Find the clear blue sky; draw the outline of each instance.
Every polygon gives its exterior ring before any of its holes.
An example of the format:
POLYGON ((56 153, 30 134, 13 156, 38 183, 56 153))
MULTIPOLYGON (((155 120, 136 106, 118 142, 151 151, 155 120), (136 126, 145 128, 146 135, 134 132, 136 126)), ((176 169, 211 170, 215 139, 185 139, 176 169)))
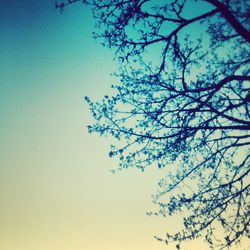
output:
MULTIPOLYGON (((92 39, 93 23, 90 13, 80 4, 71 7, 62 15, 54 9, 54 0, 39 0, 1 0, 0 17, 0 73, 1 77, 0 90, 0 250, 154 250, 173 249, 154 240, 153 235, 163 236, 165 231, 174 229, 178 222, 173 219, 166 220, 147 217, 146 212, 152 210, 151 195, 157 188, 156 184, 163 172, 148 169, 144 174, 132 169, 112 175, 109 171, 119 164, 107 156, 110 140, 101 139, 95 135, 88 135, 86 126, 91 120, 88 108, 83 101, 86 94, 96 100, 109 92, 109 87, 115 79, 109 75, 118 68, 111 52, 92 39)), ((192 244, 186 249, 206 249, 200 240, 192 244)))

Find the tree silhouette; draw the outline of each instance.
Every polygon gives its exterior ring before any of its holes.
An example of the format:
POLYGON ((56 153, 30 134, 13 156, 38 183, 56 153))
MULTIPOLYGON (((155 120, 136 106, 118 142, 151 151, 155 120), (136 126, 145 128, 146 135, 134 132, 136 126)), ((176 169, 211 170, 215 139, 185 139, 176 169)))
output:
MULTIPOLYGON (((116 93, 112 96, 107 96, 100 102, 94 102, 86 97, 96 123, 89 127, 89 133, 96 132, 102 135, 111 135, 119 141, 116 146, 111 146, 110 157, 117 156, 120 160, 120 168, 136 167, 142 170, 149 166, 155 166, 166 169, 166 175, 159 183, 159 190, 154 199, 155 203, 159 205, 159 211, 152 213, 161 216, 183 213, 183 227, 174 235, 166 234, 166 238, 156 238, 167 243, 175 242, 178 248, 181 242, 203 236, 211 247, 225 248, 240 242, 243 237, 250 238, 250 204, 249 200, 250 184, 249 172, 250 118, 249 104, 250 98, 249 52, 250 34, 250 2, 242 0, 174 0, 170 1, 162 0, 94 0, 84 2, 92 6, 99 33, 94 36, 108 47, 115 48, 115 54, 121 65, 119 75, 121 83, 112 87, 116 93)), ((55 5, 62 10, 67 5, 78 1, 73 0, 55 5)))

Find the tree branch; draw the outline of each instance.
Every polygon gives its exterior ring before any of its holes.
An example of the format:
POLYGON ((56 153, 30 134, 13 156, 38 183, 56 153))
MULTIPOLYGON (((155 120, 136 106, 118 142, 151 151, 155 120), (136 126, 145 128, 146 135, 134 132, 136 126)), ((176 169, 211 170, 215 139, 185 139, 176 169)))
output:
POLYGON ((210 3, 214 6, 217 7, 218 10, 222 15, 241 37, 243 37, 249 44, 250 42, 250 32, 242 26, 240 22, 235 18, 231 11, 222 3, 217 0, 205 0, 210 3))

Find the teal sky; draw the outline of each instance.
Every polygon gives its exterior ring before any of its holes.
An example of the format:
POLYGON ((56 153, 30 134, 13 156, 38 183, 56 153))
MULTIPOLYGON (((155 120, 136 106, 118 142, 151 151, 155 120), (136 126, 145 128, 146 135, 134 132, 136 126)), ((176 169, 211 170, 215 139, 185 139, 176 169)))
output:
MULTIPOLYGON (((119 163, 107 157, 110 140, 87 134, 86 125, 91 122, 91 117, 83 100, 86 95, 94 99, 99 99, 110 91, 110 85, 116 80, 109 75, 118 68, 112 53, 92 39, 93 21, 89 11, 80 4, 69 7, 63 15, 54 9, 54 0, 5 0, 1 0, 0 15, 0 73, 1 77, 0 90, 0 250, 170 250, 175 249, 164 245, 154 240, 153 235, 163 236, 167 230, 173 230, 178 223, 173 219, 166 220, 146 216, 146 212, 152 210, 151 195, 157 190, 157 182, 165 170, 148 169, 144 174, 133 169, 113 174, 108 170, 115 168, 119 163)), ((196 241, 186 249, 207 249, 202 241, 196 241)))

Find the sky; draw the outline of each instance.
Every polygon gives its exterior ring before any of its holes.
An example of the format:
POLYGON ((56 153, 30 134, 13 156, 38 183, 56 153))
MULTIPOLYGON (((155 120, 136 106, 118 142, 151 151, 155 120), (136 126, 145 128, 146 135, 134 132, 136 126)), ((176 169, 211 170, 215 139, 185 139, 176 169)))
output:
MULTIPOLYGON (((112 174, 110 170, 118 166, 118 161, 108 158, 109 144, 110 140, 93 135, 89 135, 86 126, 93 121, 84 100, 85 95, 97 100, 110 92, 110 85, 118 80, 109 75, 119 67, 114 60, 112 52, 93 39, 94 22, 88 9, 80 4, 73 5, 62 14, 55 10, 53 0, 0 0, 0 73, 1 77, 0 88, 0 250, 173 250, 174 247, 165 245, 155 240, 154 235, 163 236, 166 231, 174 230, 178 224, 173 218, 165 219, 147 216, 146 212, 154 210, 151 196, 157 189, 157 182, 166 170, 157 170, 149 168, 143 173, 133 169, 112 174)), ((208 249, 202 240, 197 240, 183 249, 208 249)))

